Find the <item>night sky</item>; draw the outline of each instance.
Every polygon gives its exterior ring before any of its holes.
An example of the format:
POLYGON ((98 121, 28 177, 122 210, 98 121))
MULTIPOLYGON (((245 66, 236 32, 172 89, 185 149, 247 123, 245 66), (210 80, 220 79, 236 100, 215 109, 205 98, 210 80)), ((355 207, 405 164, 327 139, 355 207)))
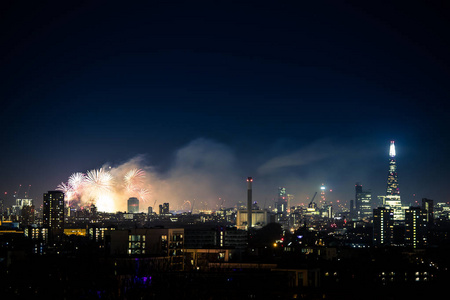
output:
POLYGON ((27 2, 1 1, 0 89, 1 109, 0 189, 8 202, 21 183, 23 192, 31 184, 30 196, 41 204, 43 192, 54 189, 74 172, 84 172, 107 165, 116 167, 134 160, 149 173, 154 182, 151 201, 178 203, 196 198, 213 206, 219 197, 226 198, 226 206, 246 199, 246 177, 254 176, 254 198, 263 206, 268 206, 276 196, 278 187, 283 186, 295 196, 295 204, 304 203, 323 183, 330 189, 329 200, 354 200, 354 183, 360 182, 376 196, 385 194, 390 140, 395 140, 401 196, 405 204, 426 197, 438 202, 449 201, 450 105, 450 7, 442 1, 405 2, 375 1, 370 4, 365 1, 223 1, 148 1, 140 3, 89 1, 27 2), (160 185, 169 185, 171 195, 160 192, 160 185))

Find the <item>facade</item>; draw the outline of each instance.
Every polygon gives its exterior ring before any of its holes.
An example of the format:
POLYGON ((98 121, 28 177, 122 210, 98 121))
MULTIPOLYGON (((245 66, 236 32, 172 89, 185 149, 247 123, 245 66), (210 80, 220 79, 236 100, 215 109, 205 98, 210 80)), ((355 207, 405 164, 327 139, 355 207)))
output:
POLYGON ((432 226, 434 222, 434 215, 433 200, 425 198, 423 198, 422 201, 422 209, 426 211, 427 213, 427 222, 428 226, 432 226))
POLYGON ((405 211, 405 244, 407 247, 411 247, 415 249, 420 248, 427 246, 427 235, 428 231, 427 224, 427 211, 418 207, 411 207, 405 211))
POLYGON ((386 195, 382 197, 384 207, 389 208, 394 210, 394 218, 396 221, 400 221, 404 220, 405 216, 404 217, 404 212, 401 201, 398 179, 396 159, 396 155, 395 144, 392 140, 390 144, 389 157, 389 168, 387 180, 387 184, 386 195))
POLYGON ((55 238, 62 235, 64 231, 64 193, 59 191, 51 191, 44 193, 43 206, 43 227, 48 229, 50 238, 55 238))
POLYGON ((46 254, 46 248, 49 238, 49 232, 48 228, 36 227, 32 226, 28 226, 24 228, 24 236, 32 240, 32 253, 35 254, 41 255, 46 254))
POLYGON ((21 212, 21 223, 23 227, 34 224, 35 220, 35 209, 34 205, 29 205, 31 206, 26 205, 28 206, 23 206, 21 212))
POLYGON ((127 204, 128 209, 128 213, 139 213, 139 199, 134 197, 132 197, 128 199, 127 204))
POLYGON ((367 219, 371 217, 373 212, 372 205, 372 195, 370 190, 363 190, 362 186, 360 183, 356 183, 355 188, 355 201, 356 211, 358 219, 367 219))
POLYGON ((162 215, 170 215, 169 207, 169 203, 164 203, 161 205, 159 205, 159 214, 162 215))
POLYGON ((185 228, 185 249, 200 249, 205 248, 209 249, 214 248, 221 248, 234 249, 234 251, 244 251, 247 246, 248 236, 247 231, 234 228, 227 228, 219 226, 214 228, 202 226, 197 227, 185 228))
POLYGON ((117 230, 113 230, 106 232, 106 233, 110 242, 109 249, 109 254, 118 257, 159 257, 167 259, 167 263, 169 263, 176 269, 182 269, 184 245, 184 228, 137 228, 139 229, 117 230))
POLYGON ((399 186, 398 179, 397 171, 396 158, 395 160, 396 154, 395 145, 394 141, 391 141, 389 155, 389 169, 387 181, 387 190, 386 195, 396 195, 400 196, 399 186))
POLYGON ((288 206, 288 198, 286 194, 286 189, 283 187, 279 187, 278 190, 278 195, 276 207, 277 209, 277 213, 279 213, 286 214, 288 206))
POLYGON ((326 197, 325 190, 326 188, 323 183, 320 188, 321 193, 320 194, 320 201, 321 205, 325 205, 326 203, 326 197))
MULTIPOLYGON (((262 227, 270 223, 270 217, 268 211, 264 210, 252 210, 251 217, 251 223, 252 221, 251 227, 262 227)), ((236 222, 236 227, 239 229, 247 229, 248 221, 248 210, 239 210, 237 211, 236 222)))
POLYGON ((381 207, 373 210, 373 244, 376 246, 385 246, 389 245, 393 242, 394 238, 394 211, 391 209, 381 207))

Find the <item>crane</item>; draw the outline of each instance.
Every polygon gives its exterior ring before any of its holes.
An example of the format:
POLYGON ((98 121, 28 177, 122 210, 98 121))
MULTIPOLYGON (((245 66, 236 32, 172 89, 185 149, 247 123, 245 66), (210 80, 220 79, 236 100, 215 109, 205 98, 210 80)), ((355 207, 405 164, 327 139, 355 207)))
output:
POLYGON ((313 207, 312 206, 312 204, 316 195, 317 195, 317 192, 315 192, 314 197, 313 195, 312 199, 308 205, 309 208, 313 207))
POLYGON ((19 197, 19 193, 21 189, 22 185, 23 184, 19 184, 19 188, 18 189, 15 193, 14 197, 17 198, 19 197))

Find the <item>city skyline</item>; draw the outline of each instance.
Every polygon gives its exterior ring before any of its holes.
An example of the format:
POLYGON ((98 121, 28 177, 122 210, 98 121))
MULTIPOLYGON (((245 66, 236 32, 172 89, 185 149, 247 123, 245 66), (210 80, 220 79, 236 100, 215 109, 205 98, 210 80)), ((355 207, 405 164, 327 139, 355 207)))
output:
POLYGON ((276 4, 244 2, 238 5, 154 3, 127 6, 111 4, 85 3, 31 4, 25 7, 14 4, 2 4, 1 31, 5 46, 1 48, 0 75, 3 83, 0 96, 4 105, 0 113, 2 148, 0 154, 0 190, 9 202, 21 183, 23 192, 30 186, 30 197, 41 204, 43 192, 54 190, 72 174, 106 167, 119 168, 127 164, 143 169, 153 183, 146 206, 152 206, 157 191, 165 191, 156 204, 196 199, 200 201, 225 199, 224 206, 246 200, 246 177, 254 177, 253 198, 262 206, 276 200, 278 187, 283 186, 289 194, 295 194, 294 204, 306 203, 323 184, 334 191, 327 193, 327 199, 347 202, 354 197, 354 184, 359 181, 374 196, 385 195, 390 141, 394 140, 397 147, 398 177, 402 200, 406 204, 426 197, 442 203, 450 200, 447 189, 450 144, 448 109, 450 40, 446 33, 449 23, 443 4, 411 4, 407 7, 393 3, 384 5, 328 2, 324 4, 276 4))
MULTIPOLYGON (((61 191, 70 190, 66 194, 65 201, 68 206, 73 200, 78 205, 84 206, 94 204, 102 211, 110 212, 123 211, 127 210, 128 197, 137 197, 142 205, 140 211, 146 211, 148 205, 154 208, 163 202, 159 200, 161 195, 167 196, 161 198, 172 203, 174 210, 185 210, 186 202, 192 203, 197 201, 197 209, 212 210, 222 207, 235 207, 241 205, 245 205, 246 201, 242 197, 230 198, 216 197, 213 199, 205 197, 188 198, 180 196, 186 190, 173 188, 175 182, 180 180, 185 175, 192 176, 196 172, 176 171, 175 174, 181 173, 183 176, 163 180, 160 175, 154 172, 151 167, 143 165, 143 157, 137 157, 121 165, 113 167, 105 165, 98 169, 89 170, 85 173, 75 172, 68 178, 66 182, 62 181, 56 188, 49 190, 61 191), (71 181, 77 180, 81 176, 86 177, 87 185, 79 183, 82 187, 74 190, 69 188, 71 181), (102 181, 94 177, 100 177, 103 172, 108 178, 108 182, 96 182, 97 188, 92 185, 95 180, 102 181), (150 192, 145 188, 158 185, 160 188, 150 192)), ((278 207, 280 188, 288 195, 293 195, 294 201, 289 206, 297 206, 301 205, 306 207, 312 196, 306 192, 294 193, 299 191, 298 187, 290 185, 288 189, 282 184, 276 187, 276 192, 271 186, 263 188, 264 182, 260 185, 268 194, 264 195, 260 190, 257 194, 259 198, 254 200, 262 208, 274 208, 278 207)), ((390 141, 388 148, 389 158, 385 168, 385 182, 381 192, 372 193, 372 187, 364 184, 364 188, 371 191, 372 199, 370 205, 374 208, 382 204, 376 197, 386 194, 386 178, 388 182, 387 187, 388 193, 392 184, 389 184, 392 176, 392 161, 395 161, 396 154, 392 154, 394 141, 390 141)), ((356 200, 354 194, 348 199, 343 199, 336 196, 332 188, 327 184, 323 183, 319 186, 310 188, 315 192, 327 193, 326 203, 332 204, 336 210, 338 204, 336 200, 350 211, 350 200, 356 200)), ((402 205, 419 205, 422 198, 427 198, 427 196, 409 195, 402 205)), ((242 180, 233 180, 234 190, 228 194, 243 194, 242 180)), ((200 181, 194 190, 212 187, 215 179, 209 178, 207 182, 200 181)), ((20 199, 25 197, 31 187, 23 186, 27 191, 20 192, 25 196, 14 195, 8 204, 13 204, 14 199, 20 199)), ((396 193, 400 194, 397 173, 395 167, 395 175, 396 193)), ((197 177, 185 183, 185 187, 196 182, 197 177)), ((40 198, 34 198, 34 203, 40 204, 40 198)), ((225 182, 223 186, 226 190, 230 184, 225 182)), ((361 181, 354 184, 363 186, 361 181)), ((206 193, 211 194, 212 190, 206 193)), ((337 187, 338 190, 343 188, 337 187)))

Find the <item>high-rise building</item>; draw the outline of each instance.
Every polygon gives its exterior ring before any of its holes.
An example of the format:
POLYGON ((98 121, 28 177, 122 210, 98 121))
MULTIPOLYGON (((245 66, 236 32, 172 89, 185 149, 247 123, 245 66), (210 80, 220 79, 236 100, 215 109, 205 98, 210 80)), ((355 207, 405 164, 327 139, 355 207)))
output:
POLYGON ((59 191, 50 191, 46 193, 44 193, 43 199, 43 227, 48 229, 50 238, 55 238, 63 234, 64 230, 64 193, 59 191))
POLYGON ((252 177, 248 177, 247 180, 247 229, 250 234, 250 230, 253 224, 252 219, 253 204, 252 201, 252 184, 253 180, 252 177))
POLYGON ((26 227, 30 225, 34 224, 35 220, 35 209, 34 205, 29 205, 31 206, 25 205, 27 206, 23 206, 21 212, 21 223, 23 227, 26 227))
POLYGON ((396 153, 394 141, 391 141, 390 145, 389 156, 389 168, 387 180, 387 185, 386 196, 382 196, 383 202, 383 206, 394 210, 394 220, 404 220, 404 209, 403 211, 400 195, 399 185, 398 180, 396 158, 396 153))
POLYGON ((386 195, 400 195, 398 180, 397 169, 396 161, 395 156, 396 158, 396 153, 394 141, 391 141, 390 146, 389 157, 389 171, 387 181, 387 190, 386 195))
POLYGON ((355 204, 354 203, 355 201, 351 199, 349 203, 349 210, 350 218, 353 219, 357 219, 356 214, 357 216, 355 204))
POLYGON ((425 198, 423 198, 422 201, 422 209, 426 211, 427 213, 427 223, 429 228, 433 225, 434 221, 434 215, 433 200, 425 198))
POLYGON ((280 213, 284 214, 287 212, 288 204, 288 199, 286 193, 286 189, 283 187, 279 187, 278 190, 278 196, 277 203, 276 208, 277 206, 277 212, 280 213))
POLYGON ((427 225, 427 211, 418 207, 411 207, 405 211, 405 245, 414 248, 421 248, 427 246, 427 236, 428 232, 427 225))
POLYGON ((168 215, 170 214, 169 207, 169 203, 164 203, 161 205, 159 205, 159 214, 162 215, 168 215))
POLYGON ((356 211, 358 219, 367 219, 371 217, 373 212, 372 207, 372 195, 370 190, 363 190, 362 186, 360 183, 356 183, 355 186, 355 203, 356 211))
POLYGON ((325 190, 326 188, 322 182, 321 188, 320 186, 321 193, 320 198, 320 202, 322 206, 326 204, 326 197, 325 190))
POLYGON ((360 204, 359 202, 358 199, 358 196, 361 192, 362 194, 362 185, 360 183, 356 183, 355 186, 355 201, 354 206, 355 204, 355 209, 358 213, 360 204))
POLYGON ((130 197, 127 202, 128 206, 128 213, 139 213, 139 199, 134 197, 130 197))
POLYGON ((393 242, 394 238, 394 211, 391 209, 380 207, 373 210, 373 242, 375 246, 385 246, 389 245, 393 242))

